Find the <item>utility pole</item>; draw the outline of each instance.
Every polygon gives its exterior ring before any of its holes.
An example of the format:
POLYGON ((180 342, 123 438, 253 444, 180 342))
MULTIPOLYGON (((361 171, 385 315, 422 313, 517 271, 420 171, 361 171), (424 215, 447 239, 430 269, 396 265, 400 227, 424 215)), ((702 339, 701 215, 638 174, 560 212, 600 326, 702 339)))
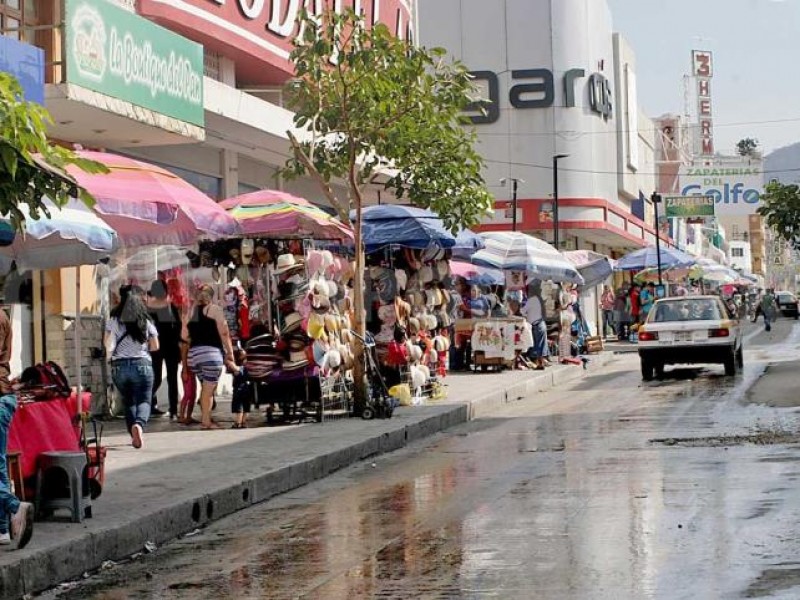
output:
POLYGON ((560 241, 559 238, 559 203, 558 180, 558 161, 563 158, 567 158, 569 154, 557 154, 552 157, 553 171, 553 219, 554 247, 559 250, 560 241))
POLYGON ((659 286, 663 286, 662 275, 662 267, 660 249, 660 240, 659 217, 659 205, 662 200, 662 196, 654 191, 651 197, 651 201, 654 207, 655 221, 656 241, 657 263, 658 278, 659 286))

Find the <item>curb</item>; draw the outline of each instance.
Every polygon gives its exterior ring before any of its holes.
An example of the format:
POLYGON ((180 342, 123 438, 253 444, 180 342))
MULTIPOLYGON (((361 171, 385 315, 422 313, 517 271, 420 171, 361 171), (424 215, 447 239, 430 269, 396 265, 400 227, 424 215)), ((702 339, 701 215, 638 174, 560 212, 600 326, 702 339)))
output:
POLYGON ((0 598, 20 598, 27 594, 39 593, 66 581, 79 578, 85 573, 98 569, 107 560, 121 560, 142 551, 146 542, 154 542, 159 546, 219 519, 325 477, 337 471, 367 458, 401 449, 409 444, 491 412, 499 406, 524 399, 529 393, 549 390, 556 385, 576 380, 614 360, 612 354, 603 354, 593 358, 587 370, 578 367, 558 369, 507 387, 493 394, 461 403, 435 405, 438 410, 396 429, 381 432, 354 443, 345 439, 340 447, 331 447, 323 454, 302 459, 230 485, 221 486, 193 499, 177 501, 150 514, 119 522, 109 527, 85 533, 77 538, 27 554, 14 563, 0 565, 0 598))

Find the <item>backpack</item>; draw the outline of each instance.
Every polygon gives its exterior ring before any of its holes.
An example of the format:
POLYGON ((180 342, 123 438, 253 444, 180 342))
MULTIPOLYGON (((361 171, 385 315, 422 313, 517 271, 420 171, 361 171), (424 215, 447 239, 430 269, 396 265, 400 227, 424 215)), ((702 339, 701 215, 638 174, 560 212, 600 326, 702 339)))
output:
POLYGON ((49 361, 26 368, 22 373, 20 379, 25 391, 30 394, 37 400, 49 400, 59 398, 67 398, 71 396, 72 391, 65 373, 59 365, 53 361, 49 361))

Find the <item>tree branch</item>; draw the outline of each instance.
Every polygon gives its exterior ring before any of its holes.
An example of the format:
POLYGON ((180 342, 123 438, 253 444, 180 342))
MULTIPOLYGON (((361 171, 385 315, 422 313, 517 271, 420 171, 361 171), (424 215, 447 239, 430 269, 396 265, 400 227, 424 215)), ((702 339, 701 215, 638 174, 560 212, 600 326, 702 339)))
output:
POLYGON ((296 157, 303 165, 312 177, 320 186, 327 199, 336 210, 341 220, 346 223, 350 223, 349 211, 343 205, 336 196, 328 182, 324 178, 303 150, 301 145, 292 132, 287 132, 296 157))

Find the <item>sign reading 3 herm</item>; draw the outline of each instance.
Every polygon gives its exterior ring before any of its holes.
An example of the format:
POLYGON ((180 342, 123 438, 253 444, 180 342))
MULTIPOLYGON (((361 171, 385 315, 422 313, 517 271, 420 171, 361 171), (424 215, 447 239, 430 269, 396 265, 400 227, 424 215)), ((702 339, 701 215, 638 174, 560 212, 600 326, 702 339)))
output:
POLYGON ((119 8, 104 0, 66 0, 67 81, 92 90, 198 126, 204 126, 203 87, 203 50, 201 46, 129 12, 119 8))

